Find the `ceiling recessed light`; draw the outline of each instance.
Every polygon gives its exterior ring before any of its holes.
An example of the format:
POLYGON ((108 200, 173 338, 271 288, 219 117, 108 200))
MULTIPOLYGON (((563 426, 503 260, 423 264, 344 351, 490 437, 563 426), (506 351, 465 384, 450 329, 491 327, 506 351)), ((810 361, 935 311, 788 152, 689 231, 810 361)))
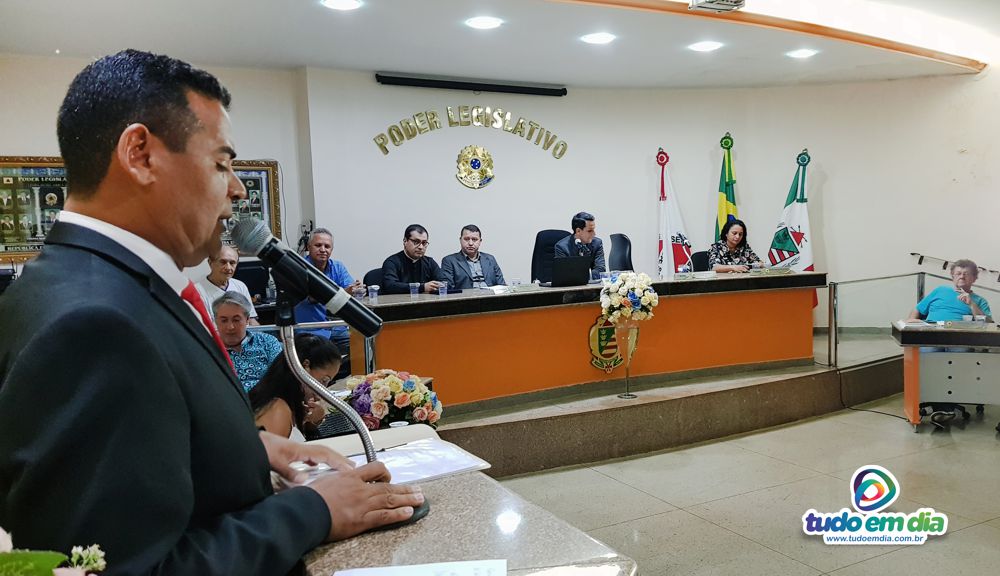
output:
POLYGON ((56 55, 57 55, 61 54, 61 50, 59 49, 55 49, 55 51, 54 51, 56 55))
POLYGON ((617 36, 606 32, 599 32, 585 35, 580 38, 583 41, 590 44, 607 44, 615 40, 617 36))
POLYGON ((718 49, 724 46, 724 44, 719 42, 711 41, 703 41, 701 42, 693 43, 687 47, 688 49, 699 52, 710 52, 718 49))
POLYGON ((479 16, 477 17, 470 18, 465 21, 466 25, 472 28, 481 30, 494 29, 502 25, 504 21, 499 18, 488 16, 479 16))
POLYGON ((817 50, 809 49, 799 49, 792 51, 786 53, 786 56, 793 58, 800 59, 810 58, 819 52, 817 50))
POLYGON ((364 3, 360 0, 321 0, 321 4, 326 7, 331 9, 344 11, 353 10, 361 7, 364 3))

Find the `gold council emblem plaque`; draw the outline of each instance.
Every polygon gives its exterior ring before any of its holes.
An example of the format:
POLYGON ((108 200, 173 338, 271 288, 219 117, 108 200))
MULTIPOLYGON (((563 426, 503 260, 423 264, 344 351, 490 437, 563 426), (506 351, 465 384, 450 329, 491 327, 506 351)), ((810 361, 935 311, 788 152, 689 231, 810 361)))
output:
POLYGON ((494 179, 492 158, 489 152, 481 146, 469 145, 462 149, 458 156, 456 177, 464 186, 474 189, 481 189, 490 183, 494 179))

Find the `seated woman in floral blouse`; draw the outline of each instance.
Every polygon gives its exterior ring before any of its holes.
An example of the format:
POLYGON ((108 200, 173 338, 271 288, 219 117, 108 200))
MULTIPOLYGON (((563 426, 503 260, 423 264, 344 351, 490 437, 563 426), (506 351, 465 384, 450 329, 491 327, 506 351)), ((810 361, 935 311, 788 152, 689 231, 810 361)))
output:
MULTIPOLYGON (((248 392, 257 427, 262 425, 267 431, 298 441, 305 441, 305 433, 317 427, 326 415, 323 405, 312 389, 305 388, 298 382, 283 355, 279 355, 261 378, 258 384, 248 392)), ((340 369, 341 355, 339 348, 330 340, 308 333, 295 334, 296 353, 306 371, 323 385, 328 385, 340 369)))
POLYGON ((744 222, 738 219, 729 219, 723 227, 720 240, 712 245, 709 250, 709 263, 710 269, 720 272, 747 272, 752 267, 759 267, 763 265, 760 259, 749 246, 746 239, 746 226, 744 222))

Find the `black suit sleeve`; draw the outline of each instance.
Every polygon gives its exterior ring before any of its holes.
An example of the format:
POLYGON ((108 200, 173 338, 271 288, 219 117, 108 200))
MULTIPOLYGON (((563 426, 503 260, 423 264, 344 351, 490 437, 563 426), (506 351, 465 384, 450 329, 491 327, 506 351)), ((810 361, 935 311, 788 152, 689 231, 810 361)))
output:
MULTIPOLYGON (((64 314, 37 329, 15 359, 4 359, 6 369, 0 389, 0 455, 17 451, 17 458, 3 457, 0 472, 0 494, 7 495, 0 508, 0 522, 15 535, 19 547, 34 548, 38 542, 67 553, 73 545, 101 544, 109 567, 103 574, 285 574, 306 551, 319 544, 329 531, 329 517, 322 498, 310 488, 298 488, 275 496, 262 491, 260 500, 240 508, 195 517, 194 477, 204 480, 205 464, 193 461, 191 403, 199 401, 190 392, 198 387, 183 385, 166 349, 176 350, 178 345, 170 340, 177 332, 155 333, 114 308, 95 306, 64 314), (100 345, 82 345, 99 335, 100 345)), ((221 422, 242 421, 243 402, 218 407, 221 422)), ((222 426, 212 434, 232 434, 246 451, 264 450, 247 444, 247 437, 222 426)))
POLYGON ((397 257, 391 256, 384 261, 382 268, 383 272, 383 281, 382 294, 409 294, 409 283, 404 281, 404 274, 397 257))
POLYGON ((564 240, 561 240, 554 244, 554 258, 560 258, 569 257, 568 244, 564 240))
POLYGON ((594 249, 592 269, 592 278, 599 278, 601 273, 607 271, 605 257, 603 247, 603 243, 599 238, 595 238, 591 244, 594 249))
MULTIPOLYGON (((430 279, 436 281, 441 281, 445 280, 442 270, 434 259, 429 257, 425 257, 428 262, 429 274, 430 279)), ((421 286, 421 290, 424 288, 421 286)))

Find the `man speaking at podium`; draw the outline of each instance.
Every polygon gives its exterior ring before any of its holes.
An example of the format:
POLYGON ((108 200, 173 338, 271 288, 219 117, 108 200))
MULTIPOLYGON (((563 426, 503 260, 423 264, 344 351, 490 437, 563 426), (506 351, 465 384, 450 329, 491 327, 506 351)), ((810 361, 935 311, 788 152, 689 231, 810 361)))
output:
POLYGON ((219 249, 222 223, 246 192, 231 168, 235 154, 227 111, 230 96, 214 77, 175 59, 127 50, 91 63, 74 79, 58 114, 58 138, 68 175, 68 198, 42 252, 0 300, 0 526, 12 533, 16 548, 50 549, 68 553, 73 545, 99 544, 107 553, 108 574, 284 574, 294 569, 305 552, 325 540, 342 539, 376 526, 407 519, 423 497, 414 489, 389 485, 387 471, 379 462, 357 468, 329 449, 296 444, 255 428, 248 401, 194 285, 180 273, 219 249), (273 494, 269 470, 292 477, 291 461, 325 462, 340 470, 309 485, 273 494))

